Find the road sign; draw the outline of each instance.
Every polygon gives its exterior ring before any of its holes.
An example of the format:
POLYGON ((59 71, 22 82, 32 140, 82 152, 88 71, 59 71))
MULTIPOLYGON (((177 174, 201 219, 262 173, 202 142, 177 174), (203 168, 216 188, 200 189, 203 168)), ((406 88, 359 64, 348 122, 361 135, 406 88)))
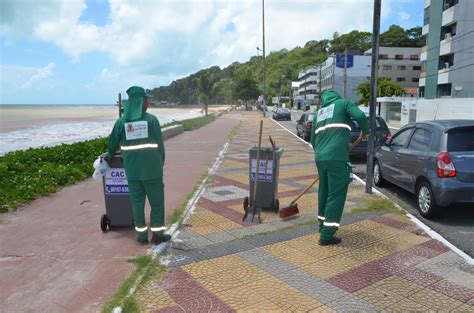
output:
MULTIPOLYGON (((336 67, 343 68, 344 68, 345 56, 346 55, 336 55, 336 67)), ((354 67, 353 66, 353 62, 354 56, 352 55, 347 55, 347 61, 346 68, 354 67)))

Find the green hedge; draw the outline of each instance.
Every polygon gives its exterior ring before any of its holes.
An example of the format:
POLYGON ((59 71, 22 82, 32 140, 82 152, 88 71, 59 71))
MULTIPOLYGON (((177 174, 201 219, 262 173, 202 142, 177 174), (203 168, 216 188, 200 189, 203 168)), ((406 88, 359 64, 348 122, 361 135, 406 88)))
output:
POLYGON ((23 151, 17 151, 9 153, 0 158, 0 198, 0 211, 7 211, 9 208, 16 209, 17 205, 30 201, 39 197, 56 191, 62 186, 70 185, 91 176, 94 170, 92 164, 96 158, 106 150, 107 146, 107 138, 101 138, 93 140, 85 141, 72 144, 63 144, 53 147, 33 148, 23 151))
MULTIPOLYGON (((70 144, 62 144, 54 147, 32 148, 27 150, 11 152, 0 158, 0 212, 5 212, 11 209, 16 209, 19 204, 23 204, 40 197, 57 191, 60 187, 73 184, 91 176, 94 170, 92 164, 97 157, 107 150, 107 137, 70 144)), ((179 121, 164 125, 163 127, 180 124, 184 126, 185 130, 193 130, 209 124, 217 118, 214 114, 182 121, 179 121)))

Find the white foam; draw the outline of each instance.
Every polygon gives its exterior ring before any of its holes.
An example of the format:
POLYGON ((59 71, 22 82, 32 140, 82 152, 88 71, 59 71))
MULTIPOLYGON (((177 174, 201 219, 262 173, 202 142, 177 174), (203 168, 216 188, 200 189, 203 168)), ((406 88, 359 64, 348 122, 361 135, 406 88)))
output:
MULTIPOLYGON (((111 119, 97 122, 80 122, 60 123, 43 126, 37 126, 19 130, 2 133, 0 139, 0 156, 9 152, 19 150, 25 150, 29 148, 35 148, 49 146, 53 146, 64 143, 71 143, 88 140, 100 137, 104 137, 109 135, 116 120, 111 119)), ((158 118, 161 125, 174 121, 187 119, 197 117, 202 115, 200 110, 189 110, 191 111, 173 112, 159 112, 159 114, 155 114, 158 118)))

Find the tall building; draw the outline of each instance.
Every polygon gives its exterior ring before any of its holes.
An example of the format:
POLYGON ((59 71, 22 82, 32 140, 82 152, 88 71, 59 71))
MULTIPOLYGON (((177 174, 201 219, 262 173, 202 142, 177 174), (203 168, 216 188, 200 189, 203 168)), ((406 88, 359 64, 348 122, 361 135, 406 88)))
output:
POLYGON ((426 36, 426 45, 422 49, 420 56, 423 69, 419 83, 421 96, 427 99, 433 99, 443 97, 459 98, 474 97, 474 20, 473 16, 474 10, 474 1, 470 0, 424 0, 424 25, 422 31, 422 35, 426 36))
MULTIPOLYGON (((319 100, 319 87, 323 93, 327 89, 334 89, 343 96, 344 94, 344 69, 340 64, 336 67, 335 56, 331 56, 321 66, 315 65, 305 70, 300 72, 298 77, 300 84, 298 91, 298 95, 294 97, 294 106, 300 107, 301 103, 308 104, 316 104, 319 100)), ((353 90, 361 83, 367 81, 370 77, 370 72, 371 60, 370 56, 362 55, 349 55, 346 73, 346 85, 345 97, 356 102, 361 98, 353 90)))
MULTIPOLYGON (((415 47, 389 47, 381 46, 379 49, 379 58, 378 77, 388 77, 391 81, 396 83, 405 89, 405 95, 418 95, 418 90, 419 80, 422 68, 420 60, 420 56, 421 48, 415 47)), ((372 49, 370 49, 364 52, 364 55, 371 55, 372 49)))

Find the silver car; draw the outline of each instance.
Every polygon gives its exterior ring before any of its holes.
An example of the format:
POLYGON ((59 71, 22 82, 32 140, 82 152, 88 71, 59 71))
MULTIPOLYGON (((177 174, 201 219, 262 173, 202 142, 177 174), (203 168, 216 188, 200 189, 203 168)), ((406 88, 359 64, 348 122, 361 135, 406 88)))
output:
POLYGON ((416 195, 418 208, 421 215, 427 218, 435 216, 440 207, 445 207, 458 203, 474 203, 474 120, 437 120, 408 124, 395 133, 391 139, 375 149, 374 172, 374 184, 381 187, 388 181, 416 195))

